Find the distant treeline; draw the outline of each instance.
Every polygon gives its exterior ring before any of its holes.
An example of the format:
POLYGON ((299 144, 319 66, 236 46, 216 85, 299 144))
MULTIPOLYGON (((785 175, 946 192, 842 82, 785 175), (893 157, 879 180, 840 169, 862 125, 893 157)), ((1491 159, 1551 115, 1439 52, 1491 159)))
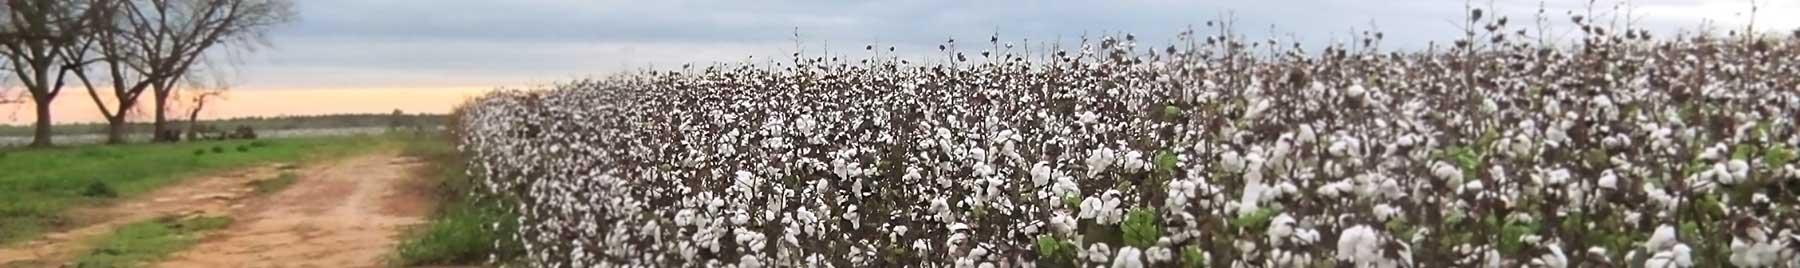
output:
MULTIPOLYGON (((403 115, 383 114, 343 114, 335 115, 284 116, 272 117, 249 117, 214 120, 202 120, 200 123, 222 129, 229 129, 241 126, 247 126, 260 131, 265 130, 317 129, 328 128, 400 127, 435 127, 443 125, 447 117, 440 114, 407 114, 403 115)), ((80 123, 78 124, 58 124, 52 128, 57 135, 107 134, 107 123, 80 123)), ((33 134, 32 127, 24 125, 0 125, 0 136, 29 136, 33 134)), ((149 122, 127 124, 130 133, 149 133, 152 128, 149 122)))

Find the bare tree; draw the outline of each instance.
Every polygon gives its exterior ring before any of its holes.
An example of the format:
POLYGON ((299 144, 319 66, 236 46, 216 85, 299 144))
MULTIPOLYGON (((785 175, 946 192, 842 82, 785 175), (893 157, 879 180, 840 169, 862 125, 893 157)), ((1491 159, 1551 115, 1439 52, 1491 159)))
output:
POLYGON ((87 1, 55 0, 7 0, 0 9, 0 29, 0 52, 6 60, 7 67, 27 92, 35 106, 35 129, 32 147, 44 147, 52 145, 51 104, 61 92, 67 74, 87 63, 84 51, 92 46, 83 36, 89 27, 93 15, 87 1))
POLYGON ((109 142, 122 142, 127 115, 146 91, 152 93, 153 102, 155 141, 174 141, 180 138, 167 125, 167 114, 171 100, 181 81, 200 64, 211 49, 234 44, 258 45, 263 33, 272 26, 292 20, 291 4, 285 0, 96 0, 106 15, 102 29, 89 35, 100 43, 98 51, 115 104, 109 108, 83 71, 76 73, 86 85, 98 108, 107 117, 109 124, 109 142))
POLYGON ((275 25, 293 21, 293 5, 287 0, 123 0, 130 3, 126 17, 143 38, 135 38, 131 42, 142 50, 148 50, 141 68, 136 68, 140 76, 148 77, 155 106, 151 112, 155 113, 155 132, 160 143, 181 139, 165 133, 176 133, 167 127, 167 110, 181 83, 207 55, 210 50, 229 45, 243 45, 244 50, 263 44, 263 34, 275 25))
POLYGON ((127 22, 137 19, 123 16, 131 13, 127 11, 130 4, 122 1, 99 0, 92 3, 91 9, 100 14, 95 19, 94 28, 84 38, 90 43, 97 44, 98 48, 93 50, 98 66, 85 66, 76 69, 72 72, 83 85, 97 108, 108 123, 107 143, 114 144, 124 143, 126 116, 135 107, 141 95, 159 77, 154 74, 146 74, 133 70, 141 70, 152 52, 137 45, 138 41, 133 40, 143 36, 143 28, 127 22), (110 97, 114 104, 110 108, 87 72, 97 67, 105 76, 105 85, 109 87, 110 97))
MULTIPOLYGON (((187 112, 188 120, 186 133, 189 140, 197 140, 201 132, 201 124, 199 124, 198 117, 206 105, 207 101, 218 98, 223 98, 224 89, 220 88, 215 90, 203 90, 195 91, 190 101, 193 105, 187 112)), ((167 135, 158 132, 158 136, 167 135)))

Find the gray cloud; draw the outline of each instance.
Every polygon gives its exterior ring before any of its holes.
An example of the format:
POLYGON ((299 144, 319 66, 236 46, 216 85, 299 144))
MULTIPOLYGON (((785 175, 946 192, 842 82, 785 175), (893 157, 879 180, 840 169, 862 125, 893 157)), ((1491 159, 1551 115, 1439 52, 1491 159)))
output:
MULTIPOLYGON (((711 1, 453 0, 296 0, 302 20, 271 33, 272 47, 239 59, 234 77, 240 88, 478 87, 542 84, 648 66, 672 66, 687 62, 738 61, 748 56, 779 57, 792 51, 796 27, 809 52, 823 51, 826 42, 835 53, 859 53, 864 44, 878 43, 897 46, 909 55, 927 55, 951 35, 966 45, 985 47, 986 37, 997 30, 1006 41, 1075 41, 1079 36, 1118 32, 1136 33, 1148 44, 1163 44, 1181 30, 1233 13, 1239 31, 1255 38, 1276 37, 1315 46, 1352 36, 1351 29, 1378 28, 1389 35, 1388 48, 1417 49, 1432 40, 1449 40, 1459 33, 1464 2, 1435 0, 1294 0, 1219 2, 1156 1, 823 1, 711 1)), ((1746 22, 1747 0, 1639 0, 1634 10, 1639 24, 1668 32, 1695 26, 1707 17, 1727 28, 1746 22)), ((1498 0, 1493 4, 1501 13, 1524 23, 1538 9, 1538 0, 1498 0)), ((1558 1, 1544 4, 1553 22, 1564 22, 1567 10, 1585 10, 1585 1, 1558 1)), ((1774 27, 1797 27, 1800 22, 1790 16, 1765 15, 1759 23, 1774 27)), ((1764 14, 1795 14, 1800 3, 1765 3, 1764 14)))

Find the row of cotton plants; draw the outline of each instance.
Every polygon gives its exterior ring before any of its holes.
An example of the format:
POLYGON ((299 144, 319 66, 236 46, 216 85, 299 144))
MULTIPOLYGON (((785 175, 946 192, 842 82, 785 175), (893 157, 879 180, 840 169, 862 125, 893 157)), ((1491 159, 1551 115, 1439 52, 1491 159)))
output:
POLYGON ((1794 163, 1800 105, 1800 36, 1653 36, 1643 31, 1609 29, 1574 19, 1582 37, 1552 45, 1501 18, 1474 18, 1468 37, 1427 51, 1395 53, 1379 49, 1380 33, 1366 33, 1352 44, 1308 52, 1276 41, 1250 41, 1231 35, 1182 34, 1173 46, 1139 45, 1132 35, 1097 38, 1075 47, 1030 52, 995 38, 974 53, 948 41, 940 58, 802 58, 779 64, 697 66, 571 83, 544 90, 491 93, 466 107, 460 144, 492 194, 515 199, 529 266, 865 267, 1800 267, 1800 172, 1794 163))

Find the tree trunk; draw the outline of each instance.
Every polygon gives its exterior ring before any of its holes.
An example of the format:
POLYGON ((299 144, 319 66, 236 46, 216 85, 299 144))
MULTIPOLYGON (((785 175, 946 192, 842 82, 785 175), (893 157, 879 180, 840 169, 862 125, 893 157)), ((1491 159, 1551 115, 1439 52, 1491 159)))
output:
POLYGON ((125 139, 126 125, 124 113, 121 113, 117 116, 107 115, 108 127, 108 134, 106 144, 125 144, 125 139))
POLYGON ((188 113, 187 130, 187 140, 192 141, 197 141, 200 128, 198 117, 199 114, 205 106, 205 97, 203 95, 195 100, 195 107, 188 113))
POLYGON ((170 94, 159 88, 153 90, 154 99, 153 124, 153 142, 172 142, 179 141, 179 132, 172 131, 168 125, 167 116, 167 100, 170 94))
POLYGON ((52 125, 50 111, 52 98, 42 97, 34 97, 34 103, 36 107, 35 118, 36 116, 34 138, 30 146, 39 148, 52 146, 52 125))

